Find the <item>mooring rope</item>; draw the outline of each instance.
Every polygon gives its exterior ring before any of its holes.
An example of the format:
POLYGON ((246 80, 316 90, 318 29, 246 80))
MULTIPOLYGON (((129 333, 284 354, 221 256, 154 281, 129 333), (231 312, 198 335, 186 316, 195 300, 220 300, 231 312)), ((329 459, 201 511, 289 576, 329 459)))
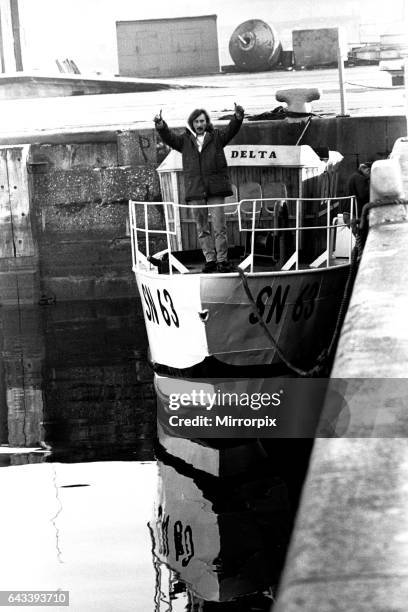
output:
POLYGON ((307 372, 304 370, 299 368, 291 363, 284 355, 282 350, 279 346, 277 342, 270 332, 264 320, 263 319, 254 299, 248 284, 247 280, 247 276, 243 270, 238 266, 237 270, 241 278, 244 290, 248 298, 254 314, 259 321, 267 336, 271 342, 279 357, 287 367, 293 371, 300 376, 307 376, 307 372))
POLYGON ((302 377, 317 377, 322 374, 327 365, 338 340, 350 298, 361 255, 362 249, 361 239, 356 237, 356 245, 353 250, 348 277, 346 283, 334 331, 328 348, 323 350, 318 357, 314 366, 308 370, 301 369, 289 361, 268 328, 259 310, 249 287, 246 274, 238 265, 237 269, 242 281, 243 287, 253 311, 281 361, 293 372, 302 377))
POLYGON ((361 217, 358 223, 357 222, 356 231, 360 235, 364 243, 368 233, 368 219, 370 210, 387 206, 392 206, 399 205, 408 206, 408 200, 400 198, 391 201, 389 200, 378 200, 373 202, 369 202, 363 206, 362 211, 361 217))

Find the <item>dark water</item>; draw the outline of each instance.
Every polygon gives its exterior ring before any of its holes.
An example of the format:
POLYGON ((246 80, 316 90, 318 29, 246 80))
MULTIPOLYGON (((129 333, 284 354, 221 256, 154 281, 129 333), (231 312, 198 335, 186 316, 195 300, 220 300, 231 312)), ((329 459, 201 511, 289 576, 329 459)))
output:
POLYGON ((55 304, 50 306, 0 309, 0 467, 0 543, 0 590, 70 590, 70 610, 83 611, 241 611, 270 610, 282 567, 311 447, 307 440, 284 440, 219 443, 217 450, 189 441, 175 441, 170 448, 156 440, 156 402, 151 371, 146 362, 146 341, 142 315, 138 301, 55 304))

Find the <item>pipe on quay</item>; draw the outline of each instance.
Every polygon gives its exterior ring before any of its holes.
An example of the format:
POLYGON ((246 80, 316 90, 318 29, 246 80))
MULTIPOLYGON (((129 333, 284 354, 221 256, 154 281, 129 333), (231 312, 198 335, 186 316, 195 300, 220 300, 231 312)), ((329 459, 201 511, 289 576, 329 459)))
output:
POLYGON ((320 436, 316 439, 286 564, 273 612, 406 612, 408 599, 408 418, 408 212, 406 191, 408 140, 399 139, 399 152, 391 155, 393 159, 376 162, 372 167, 371 201, 381 200, 385 205, 370 210, 368 235, 338 347, 328 394, 322 414, 320 436))

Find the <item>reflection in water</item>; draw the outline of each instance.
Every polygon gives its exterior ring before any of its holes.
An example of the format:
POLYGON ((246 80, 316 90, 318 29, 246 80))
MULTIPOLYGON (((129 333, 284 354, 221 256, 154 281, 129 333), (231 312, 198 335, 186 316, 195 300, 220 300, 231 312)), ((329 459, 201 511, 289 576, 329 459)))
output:
POLYGON ((34 447, 44 440, 43 424, 42 366, 44 358, 44 338, 41 332, 41 323, 40 312, 38 308, 21 311, 15 309, 1 308, 1 351, 2 363, 0 379, 2 385, 1 400, 1 444, 7 443, 14 447, 34 447))
MULTIPOLYGON (((153 518, 149 525, 152 541, 152 550, 156 579, 155 612, 178 610, 189 612, 205 610, 235 611, 270 610, 282 568, 290 535, 300 489, 298 479, 290 477, 289 471, 273 461, 259 441, 214 441, 217 445, 188 440, 173 439, 170 453, 159 443, 157 454, 159 471, 158 491, 153 518), (220 472, 226 476, 214 476, 213 467, 217 462, 220 472), (180 603, 180 593, 184 593, 184 608, 177 607, 176 602, 180 603), (194 457, 195 468, 185 458, 194 457)), ((311 443, 300 440, 291 441, 302 445, 303 455, 307 458, 311 443)), ((307 464, 307 460, 299 468, 302 473, 307 464)))
MULTIPOLYGON (((157 468, 155 462, 112 461, 79 463, 47 463, 15 466, 0 469, 1 512, 0 533, 2 557, 0 576, 0 590, 70 590, 70 609, 74 612, 143 612, 152 610, 155 590, 154 573, 151 562, 151 547, 149 534, 146 525, 150 516, 156 485, 157 468), (88 484, 81 487, 71 485, 88 484)), ((52 607, 44 609, 57 611, 63 608, 52 607)))
POLYGON ((153 449, 156 432, 156 404, 151 373, 145 362, 146 340, 142 315, 135 301, 72 303, 44 307, 0 308, 0 467, 0 488, 3 500, 0 533, 3 557, 9 561, 0 574, 0 589, 70 589, 73 609, 80 612, 121 610, 135 612, 269 611, 279 578, 312 444, 308 440, 228 441, 197 442, 161 436, 156 446, 158 481, 153 449))
POLYGON ((155 430, 155 403, 151 373, 145 361, 146 340, 142 316, 138 312, 137 301, 118 301, 66 303, 43 307, 1 308, 0 360, 0 445, 19 448, 20 452, 13 455, 0 454, 0 464, 16 464, 40 462, 48 460, 81 461, 107 459, 153 458, 152 443, 155 430), (22 454, 22 448, 34 450, 22 454))

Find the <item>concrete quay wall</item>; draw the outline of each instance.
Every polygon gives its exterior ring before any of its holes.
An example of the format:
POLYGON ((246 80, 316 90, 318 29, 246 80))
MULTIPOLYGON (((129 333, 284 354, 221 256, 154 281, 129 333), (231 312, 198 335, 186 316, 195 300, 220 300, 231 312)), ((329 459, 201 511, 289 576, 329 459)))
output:
POLYGON ((157 91, 171 89, 175 85, 163 82, 155 82, 150 80, 118 78, 117 77, 107 78, 87 77, 80 74, 64 74, 48 76, 35 74, 18 73, 11 76, 0 74, 0 99, 4 100, 11 99, 70 96, 127 93, 157 91))
MULTIPOLYGON (((25 210, 19 210, 18 187, 6 177, 10 175, 5 165, 4 172, 3 213, 0 228, 3 242, 9 244, 9 249, 0 253, 0 302, 51 300, 91 299, 132 296, 136 294, 136 286, 132 277, 127 204, 129 198, 144 201, 160 201, 160 191, 156 168, 166 154, 166 149, 158 139, 153 129, 72 134, 61 134, 27 137, 27 160, 19 170, 24 184, 25 210), (23 235, 17 238, 16 226, 23 235)), ((387 157, 396 139, 406 133, 405 117, 335 117, 331 118, 314 118, 301 143, 340 151, 344 155, 339 180, 340 193, 344 192, 347 177, 360 161, 387 157)), ((306 124, 278 121, 246 122, 235 140, 236 144, 295 144, 306 124)), ((2 149, 18 151, 21 146, 18 142, 5 144, 2 149)), ((160 218, 159 209, 152 208, 152 214, 160 218)))
POLYGON ((134 163, 130 164, 121 134, 116 135, 116 142, 48 145, 31 145, 31 164, 32 208, 37 237, 40 267, 41 293, 43 298, 55 296, 59 301, 74 299, 95 299, 135 295, 135 284, 131 272, 131 256, 128 223, 128 200, 153 201, 161 200, 156 167, 155 135, 151 132, 149 141, 145 135, 142 142, 155 152, 152 156, 137 160, 137 144, 130 145, 134 163))
MULTIPOLYGON (((407 382, 408 374, 408 326, 406 320, 408 309, 408 203, 401 196, 406 197, 404 181, 399 179, 393 197, 388 197, 381 206, 370 211, 369 230, 347 315, 342 330, 320 426, 323 437, 316 440, 277 602, 273 612, 335 612, 405 612, 407 608, 408 586, 408 524, 406 511, 408 504, 408 444, 407 382)), ((381 162, 373 167, 371 200, 384 199, 384 184, 392 175, 391 159, 381 163, 386 171, 375 174, 381 162)), ((402 169, 406 171, 406 140, 396 157, 402 169)))

